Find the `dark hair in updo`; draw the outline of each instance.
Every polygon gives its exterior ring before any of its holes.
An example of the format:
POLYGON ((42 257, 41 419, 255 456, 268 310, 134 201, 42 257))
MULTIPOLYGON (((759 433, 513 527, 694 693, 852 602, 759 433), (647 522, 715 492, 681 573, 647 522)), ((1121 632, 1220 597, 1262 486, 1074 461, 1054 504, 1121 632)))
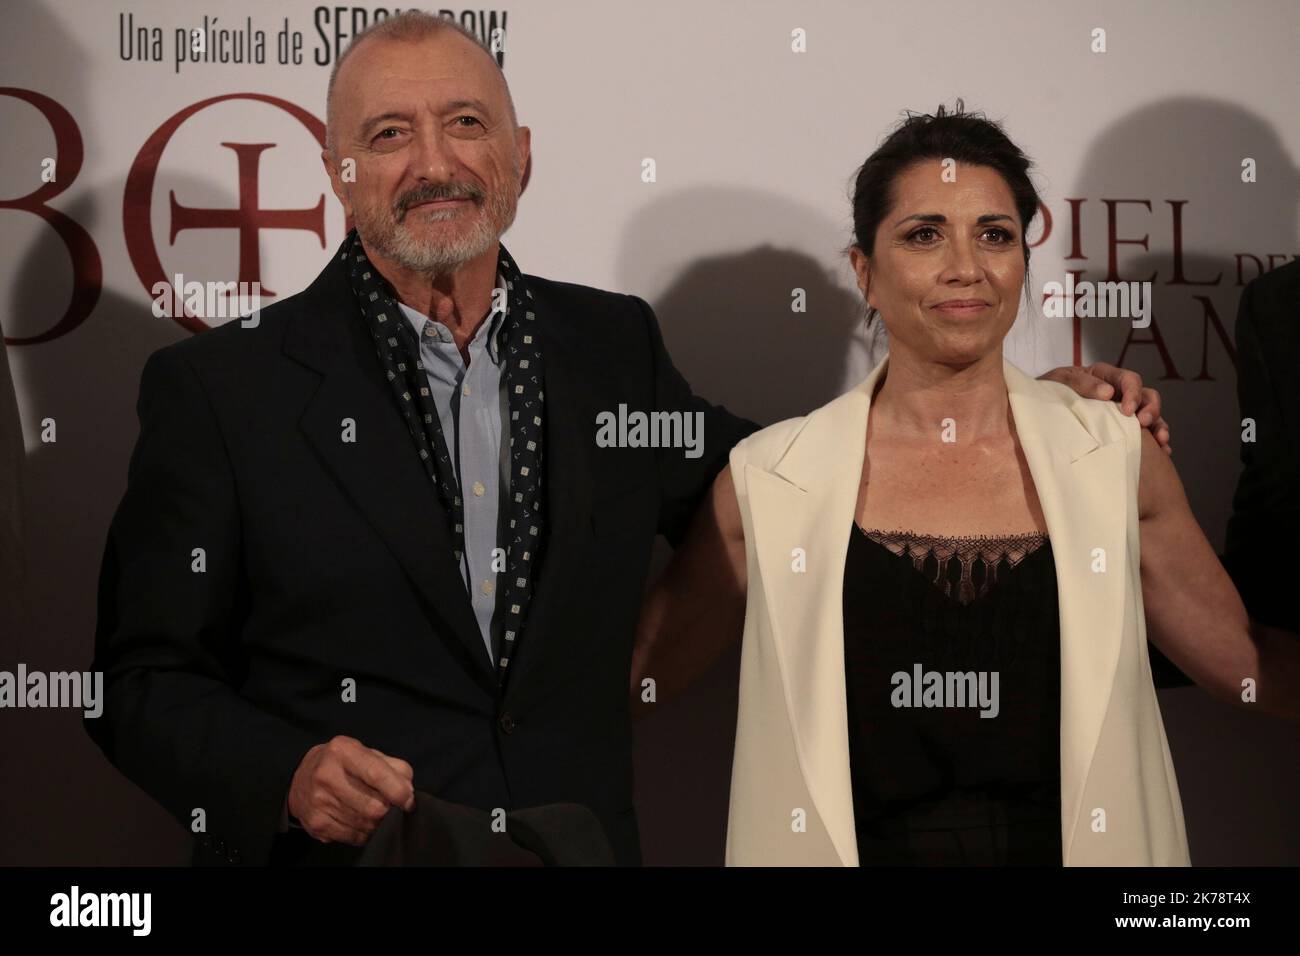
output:
MULTIPOLYGON (((958 99, 952 112, 940 105, 933 115, 907 112, 906 117, 856 172, 852 201, 855 245, 868 256, 872 255, 876 230, 894 204, 894 184, 899 175, 916 163, 922 160, 952 158, 961 164, 987 167, 999 173, 1011 189, 1019 219, 1026 268, 1031 254, 1024 235, 1040 204, 1040 197, 1029 177, 1032 162, 1006 134, 999 123, 988 119, 982 112, 966 113, 962 99, 958 99)), ((876 310, 868 308, 868 325, 874 320, 876 310)))

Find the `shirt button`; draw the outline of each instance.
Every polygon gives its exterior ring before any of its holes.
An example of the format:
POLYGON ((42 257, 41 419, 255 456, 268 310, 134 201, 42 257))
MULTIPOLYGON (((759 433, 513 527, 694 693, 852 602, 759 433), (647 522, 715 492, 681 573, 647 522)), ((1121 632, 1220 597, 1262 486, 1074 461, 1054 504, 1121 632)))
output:
POLYGON ((482 590, 484 594, 490 595, 493 590, 493 585, 491 581, 484 581, 482 585, 482 590))
POLYGON ((482 497, 485 493, 485 486, 480 482, 475 482, 473 486, 473 492, 476 497, 482 497))
POLYGON ((462 395, 467 397, 471 395, 471 388, 469 384, 464 384, 462 387, 462 395))
POLYGON ((507 734, 511 734, 515 728, 515 720, 509 712, 502 714, 499 720, 499 724, 503 732, 507 734))

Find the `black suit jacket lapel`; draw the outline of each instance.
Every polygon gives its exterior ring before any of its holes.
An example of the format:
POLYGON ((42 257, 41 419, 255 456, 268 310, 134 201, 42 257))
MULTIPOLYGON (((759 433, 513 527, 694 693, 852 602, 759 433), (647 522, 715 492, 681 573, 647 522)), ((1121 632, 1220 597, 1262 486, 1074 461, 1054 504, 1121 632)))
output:
POLYGON ((416 454, 412 440, 388 390, 378 358, 353 305, 353 295, 343 266, 335 257, 304 295, 302 306, 290 319, 285 334, 284 353, 323 376, 319 387, 307 405, 300 422, 301 429, 331 473, 393 553, 424 600, 427 613, 454 635, 467 667, 484 688, 496 694, 496 676, 454 556, 443 507, 416 454), (342 441, 344 419, 355 421, 356 441, 342 441))

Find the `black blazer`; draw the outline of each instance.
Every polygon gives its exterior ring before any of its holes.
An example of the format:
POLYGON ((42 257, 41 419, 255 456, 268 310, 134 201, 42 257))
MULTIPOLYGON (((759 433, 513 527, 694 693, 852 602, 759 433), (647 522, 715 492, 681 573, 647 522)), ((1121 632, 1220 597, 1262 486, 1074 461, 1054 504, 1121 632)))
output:
POLYGON ((1293 590, 1294 564, 1287 559, 1300 535, 1300 262, 1293 261, 1252 280, 1242 292, 1235 331, 1237 354, 1240 417, 1256 420, 1256 441, 1241 443, 1241 471, 1227 528, 1224 561, 1251 615, 1268 624, 1300 632, 1300 609, 1293 590))
POLYGON ((696 397, 669 360, 652 310, 639 298, 530 277, 545 362, 547 534, 529 619, 503 690, 499 688, 452 552, 441 506, 405 428, 357 309, 343 265, 335 257, 307 290, 264 309, 254 329, 235 322, 155 352, 144 366, 138 403, 141 431, 130 464, 127 490, 110 528, 100 580, 95 669, 105 671, 105 709, 85 727, 110 760, 190 830, 202 809, 206 831, 196 837, 195 863, 302 862, 355 862, 359 850, 277 830, 292 774, 309 748, 343 734, 412 764, 416 788, 486 811, 575 802, 595 811, 621 864, 640 863, 633 798, 631 721, 628 707, 631 651, 653 540, 661 532, 676 546, 696 505, 738 441, 758 427, 696 397), (596 447, 596 415, 628 409, 705 412, 704 455, 691 460, 679 449, 596 447), (342 702, 342 681, 356 680, 356 702, 342 702), (355 421, 356 443, 342 442, 343 419, 355 421))

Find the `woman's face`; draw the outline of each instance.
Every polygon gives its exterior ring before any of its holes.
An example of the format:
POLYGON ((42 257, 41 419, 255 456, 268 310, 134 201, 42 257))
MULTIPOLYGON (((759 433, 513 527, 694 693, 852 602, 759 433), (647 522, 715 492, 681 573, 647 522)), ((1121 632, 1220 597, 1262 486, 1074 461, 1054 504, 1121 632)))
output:
POLYGON ((920 161, 900 174, 894 182, 894 205, 877 229, 870 258, 855 246, 850 255, 864 298, 880 313, 889 334, 891 355, 906 349, 919 360, 964 366, 992 353, 1001 354, 1001 344, 1015 320, 1025 274, 1024 241, 1011 190, 999 173, 985 166, 956 165, 946 180, 940 159, 920 161))

